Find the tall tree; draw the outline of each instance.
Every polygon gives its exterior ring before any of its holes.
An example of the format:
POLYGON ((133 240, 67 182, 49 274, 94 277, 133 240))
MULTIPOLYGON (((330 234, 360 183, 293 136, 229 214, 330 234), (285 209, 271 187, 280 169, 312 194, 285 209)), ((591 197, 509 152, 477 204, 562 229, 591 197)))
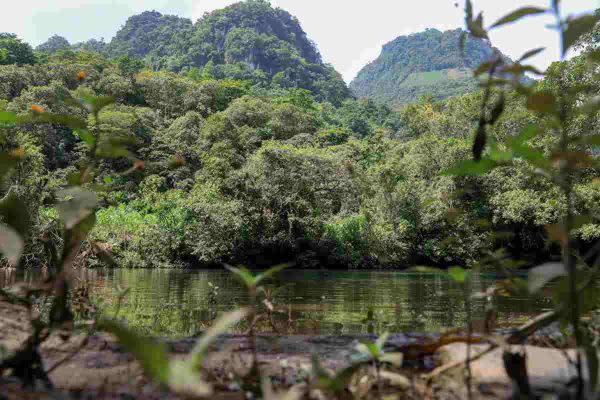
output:
POLYGON ((18 38, 15 34, 7 33, 0 33, 0 65, 6 65, 15 64, 19 65, 28 64, 35 64, 35 58, 32 47, 18 38))

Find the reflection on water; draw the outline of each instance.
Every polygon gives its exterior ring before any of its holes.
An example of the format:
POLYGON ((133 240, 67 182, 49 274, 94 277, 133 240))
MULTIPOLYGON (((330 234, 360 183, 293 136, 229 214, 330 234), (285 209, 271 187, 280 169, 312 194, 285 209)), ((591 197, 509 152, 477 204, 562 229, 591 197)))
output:
MULTIPOLYGON (((280 311, 276 317, 276 324, 282 332, 308 334, 341 334, 392 331, 421 331, 434 332, 465 325, 464 292, 460 285, 436 275, 396 272, 285 271, 265 286, 282 287, 273 296, 275 304, 280 311)), ((163 336, 190 336, 206 328, 218 314, 247 303, 246 293, 235 277, 223 271, 145 270, 81 270, 77 272, 80 280, 89 282, 94 301, 101 304, 110 313, 116 308, 116 284, 131 289, 121 306, 119 315, 148 334, 163 336)), ((549 299, 524 297, 500 298, 496 302, 499 326, 505 326, 521 322, 528 316, 552 308, 549 299)), ((19 281, 36 281, 44 274, 41 270, 28 270, 18 273, 13 270, 0 271, 0 287, 19 281)), ((495 276, 479 274, 473 279, 473 289, 479 291, 495 283, 495 276)), ((474 321, 482 320, 485 312, 485 300, 473 300, 474 321)), ((266 323, 264 330, 271 329, 266 323)))

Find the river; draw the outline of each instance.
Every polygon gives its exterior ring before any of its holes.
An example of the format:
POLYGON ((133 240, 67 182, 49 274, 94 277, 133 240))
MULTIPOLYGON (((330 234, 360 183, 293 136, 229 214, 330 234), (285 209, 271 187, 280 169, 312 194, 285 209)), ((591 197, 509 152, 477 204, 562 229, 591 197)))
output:
MULTIPOLYGON (((431 274, 381 271, 335 271, 319 270, 307 271, 289 270, 281 273, 274 279, 265 283, 275 307, 273 318, 278 332, 301 334, 348 334, 392 332, 438 332, 466 325, 465 294, 463 286, 442 276, 431 274)), ((129 288, 128 292, 119 306, 119 316, 149 335, 172 337, 191 336, 207 328, 218 314, 248 303, 246 292, 235 276, 223 270, 162 270, 94 269, 77 271, 78 282, 88 285, 92 301, 109 314, 116 312, 118 302, 116 294, 120 288, 129 288)), ((493 305, 498 313, 498 327, 507 327, 521 324, 534 314, 552 309, 552 301, 546 297, 536 297, 524 293, 507 297, 497 297, 490 302, 483 298, 473 299, 471 303, 475 330, 483 324, 487 306, 493 305)), ((42 270, 31 269, 23 271, 0 270, 0 287, 19 281, 36 281, 44 275, 42 270)), ((497 283, 498 278, 495 274, 473 273, 472 294, 497 283)), ((274 330, 266 318, 258 326, 261 331, 268 332, 274 330)))

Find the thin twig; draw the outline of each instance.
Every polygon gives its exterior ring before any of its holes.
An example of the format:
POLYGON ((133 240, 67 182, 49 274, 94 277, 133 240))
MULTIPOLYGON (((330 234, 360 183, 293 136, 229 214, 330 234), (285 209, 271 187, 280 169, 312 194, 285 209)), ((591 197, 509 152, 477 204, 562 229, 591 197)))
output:
POLYGON ((465 302, 467 318, 467 338, 468 338, 466 346, 467 346, 466 353, 466 374, 467 391, 468 399, 470 400, 473 398, 472 381, 473 376, 471 366, 471 338, 473 333, 472 320, 471 306, 470 299, 470 290, 471 286, 469 277, 467 277, 464 288, 465 294, 465 302))

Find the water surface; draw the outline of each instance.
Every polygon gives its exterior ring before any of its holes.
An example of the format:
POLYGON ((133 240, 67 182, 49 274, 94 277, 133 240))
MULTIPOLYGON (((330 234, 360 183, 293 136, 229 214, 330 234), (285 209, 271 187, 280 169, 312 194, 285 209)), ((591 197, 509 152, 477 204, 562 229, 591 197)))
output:
MULTIPOLYGON (((371 271, 285 271, 264 285, 270 289, 281 288, 272 295, 277 311, 273 319, 280 333, 311 334, 351 334, 388 331, 397 332, 438 332, 465 325, 465 294, 462 286, 441 276, 416 273, 371 271)), ((248 303, 248 297, 237 279, 228 272, 217 270, 202 271, 180 270, 129 270, 125 269, 107 270, 96 269, 77 271, 80 282, 88 282, 93 300, 109 313, 117 312, 117 287, 129 288, 129 292, 120 306, 119 315, 148 334, 173 337, 193 335, 209 326, 218 314, 248 303)), ((498 311, 498 325, 502 327, 521 323, 534 314, 549 310, 552 306, 550 299, 525 295, 494 299, 494 305, 498 311)), ((22 280, 31 281, 38 280, 43 273, 39 270, 28 270, 21 272, 0 272, 0 286, 22 280)), ((475 274, 473 280, 473 292, 482 290, 494 284, 498 278, 492 274, 475 274)), ((475 325, 483 323, 487 301, 480 299, 471 301, 475 325)), ((274 331, 269 322, 263 321, 258 328, 263 331, 274 331)))

